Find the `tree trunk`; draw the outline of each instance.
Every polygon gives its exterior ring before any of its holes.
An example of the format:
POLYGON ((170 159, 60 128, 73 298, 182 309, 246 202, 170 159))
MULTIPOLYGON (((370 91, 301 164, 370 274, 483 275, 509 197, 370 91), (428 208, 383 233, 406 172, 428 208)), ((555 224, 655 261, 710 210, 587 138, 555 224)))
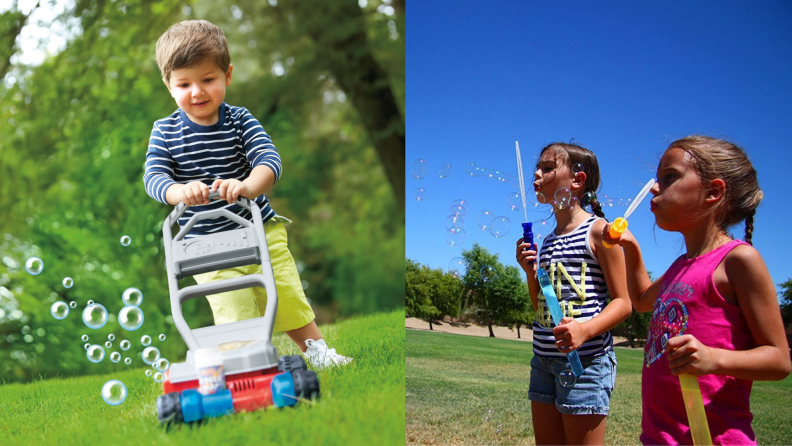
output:
POLYGON ((495 337, 492 326, 492 321, 489 321, 488 324, 489 333, 489 337, 495 337))
POLYGON ((517 324, 516 326, 518 338, 519 339, 521 338, 520 334, 520 330, 521 324, 517 324))
POLYGON ((428 323, 429 321, 430 330, 433 331, 433 326, 432 321, 430 318, 429 320, 428 323))
POLYGON ((334 2, 300 0, 288 3, 284 2, 282 6, 294 12, 301 18, 296 22, 301 23, 317 46, 318 52, 328 68, 336 77, 338 83, 350 99, 357 111, 382 164, 399 206, 403 209, 405 202, 405 122, 400 112, 386 73, 375 59, 371 51, 366 34, 365 19, 357 2, 352 1, 334 2), (332 28, 327 28, 326 23, 334 23, 332 28))

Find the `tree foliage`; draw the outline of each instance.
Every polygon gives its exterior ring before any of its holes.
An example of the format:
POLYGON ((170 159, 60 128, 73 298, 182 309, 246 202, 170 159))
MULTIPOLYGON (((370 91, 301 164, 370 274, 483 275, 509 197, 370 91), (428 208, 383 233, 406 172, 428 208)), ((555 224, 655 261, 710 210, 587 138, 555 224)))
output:
POLYGON ((498 261, 498 256, 491 254, 478 244, 474 244, 472 248, 462 252, 462 257, 466 260, 467 270, 463 278, 464 287, 467 292, 464 302, 470 316, 481 325, 486 325, 489 329, 490 337, 494 337, 493 325, 509 325, 514 324, 518 314, 528 312, 529 296, 527 287, 518 268, 511 266, 506 267, 498 261))
POLYGON ((786 281, 778 285, 780 288, 781 293, 780 308, 783 321, 785 327, 792 327, 792 278, 788 278, 786 281))
MULTIPOLYGON (((350 9, 315 4, 311 17, 286 10, 299 7, 283 0, 276 9, 261 1, 218 2, 80 0, 58 20, 79 20, 79 29, 61 53, 48 57, 40 66, 11 65, 0 92, 0 207, 5 211, 0 226, 0 379, 28 380, 37 375, 104 373, 119 365, 88 363, 79 337, 86 332, 97 342, 119 326, 111 321, 103 330, 87 330, 78 314, 89 298, 105 305, 112 316, 120 310, 122 290, 134 286, 144 291, 145 333, 152 336, 165 332, 171 340, 179 337, 168 317, 170 310, 161 239, 162 223, 171 208, 154 201, 144 191, 142 180, 147 143, 153 121, 168 115, 177 107, 162 82, 154 58, 155 41, 173 22, 204 17, 226 30, 235 70, 225 101, 249 109, 272 136, 284 163, 284 174, 269 195, 275 211, 296 221, 288 227, 291 252, 301 266, 307 294, 319 314, 350 315, 403 306, 404 213, 393 187, 375 135, 349 97, 366 93, 348 93, 325 59, 329 56, 305 33, 306 21, 321 34, 337 32, 341 24, 366 33, 358 48, 381 67, 376 83, 389 86, 403 122, 404 80, 404 15, 393 17, 378 12, 375 4, 361 9, 354 0, 345 0, 360 11, 343 22, 337 15, 350 9), (54 300, 76 301, 79 305, 65 320, 55 321, 48 310, 54 300), (33 277, 24 271, 24 260, 35 254, 45 261, 44 273, 33 277), (66 290, 60 283, 65 276, 73 277, 75 286, 66 290), (118 241, 122 234, 131 236, 132 244, 125 248, 118 241)), ((185 318, 193 328, 212 324, 207 303, 197 298, 184 305, 185 318)), ((18 12, 0 15, 0 30, 7 49, 16 23, 25 24, 18 12)), ((184 347, 180 340, 160 346, 164 357, 182 358, 184 347)), ((144 332, 114 332, 134 341, 144 332)), ((0 62, 11 61, 11 55, 2 52, 0 62)), ((392 113, 392 103, 382 105, 392 113)))
POLYGON ((407 315, 425 320, 429 323, 430 329, 432 329, 432 321, 447 316, 456 317, 460 314, 462 293, 462 284, 460 280, 452 275, 445 273, 440 269, 431 269, 412 260, 406 258, 406 273, 405 277, 406 297, 406 311, 407 315))

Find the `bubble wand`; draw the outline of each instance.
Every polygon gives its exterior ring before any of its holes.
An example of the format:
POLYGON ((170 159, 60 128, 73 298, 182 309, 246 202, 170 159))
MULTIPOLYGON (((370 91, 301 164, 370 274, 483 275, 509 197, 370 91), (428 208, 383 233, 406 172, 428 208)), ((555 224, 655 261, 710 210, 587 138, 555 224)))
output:
MULTIPOLYGON (((626 211, 623 217, 616 218, 609 228, 608 235, 613 242, 619 240, 624 231, 627 229, 628 225, 627 219, 638 206, 648 193, 655 182, 655 178, 651 178, 646 184, 633 201, 626 211)), ((613 245, 607 242, 603 239, 602 244, 607 248, 611 248, 613 245)))
POLYGON ((682 391, 682 395, 694 445, 697 446, 708 445, 712 445, 712 441, 704 408, 703 401, 699 384, 697 377, 689 374, 680 374, 679 379, 682 391))
MULTIPOLYGON (((519 143, 515 141, 519 183, 520 190, 523 209, 524 209, 525 223, 522 223, 523 231, 523 241, 528 243, 532 247, 534 243, 534 236, 532 230, 532 223, 528 222, 526 202, 524 180, 519 143)), ((533 260, 528 263, 532 264, 536 261, 533 260)))
MULTIPOLYGON (((547 273, 541 266, 537 271, 537 278, 539 282, 553 321, 556 326, 560 325, 563 314, 554 289, 547 273)), ((583 375, 583 368, 576 350, 567 353, 567 358, 570 364, 571 369, 576 377, 583 375)))

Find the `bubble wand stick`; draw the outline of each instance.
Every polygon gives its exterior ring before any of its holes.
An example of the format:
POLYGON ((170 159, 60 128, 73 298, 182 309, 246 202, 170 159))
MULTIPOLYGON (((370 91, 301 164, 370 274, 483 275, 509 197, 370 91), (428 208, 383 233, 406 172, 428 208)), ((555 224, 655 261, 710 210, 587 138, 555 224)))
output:
MULTIPOLYGON (((556 326, 560 325, 563 314, 557 296, 547 273, 541 266, 537 271, 537 277, 554 323, 556 326)), ((583 368, 576 350, 567 353, 567 358, 570 364, 571 369, 576 377, 583 375, 583 368)))
MULTIPOLYGON (((523 209, 524 209, 525 222, 522 223, 523 231, 523 241, 528 243, 532 247, 534 243, 534 236, 532 230, 532 223, 528 222, 526 202, 524 180, 519 143, 515 141, 519 183, 523 209)), ((529 264, 532 264, 536 261, 530 261, 529 264)))
MULTIPOLYGON (((616 218, 609 228, 608 235, 613 242, 619 240, 624 231, 627 229, 628 225, 627 219, 638 206, 648 193, 655 182, 655 178, 651 178, 646 184, 633 201, 626 211, 623 217, 616 218)), ((607 242, 603 239, 602 243, 604 247, 611 248, 613 245, 607 242)))

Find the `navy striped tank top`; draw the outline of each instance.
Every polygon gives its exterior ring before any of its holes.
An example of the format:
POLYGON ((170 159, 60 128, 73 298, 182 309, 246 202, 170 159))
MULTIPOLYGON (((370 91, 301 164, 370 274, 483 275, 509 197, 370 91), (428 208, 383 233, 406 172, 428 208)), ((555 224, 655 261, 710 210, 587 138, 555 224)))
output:
MULTIPOLYGON (((564 316, 572 317, 579 322, 584 322, 600 314, 609 301, 608 291, 603 272, 591 249, 589 235, 592 225, 601 218, 593 216, 566 235, 555 235, 553 231, 544 240, 539 253, 539 266, 544 268, 552 280, 564 316)), ((534 353, 542 357, 555 358, 565 358, 565 354, 560 352, 555 345, 555 338, 552 331, 554 325, 543 296, 540 292, 536 317, 533 323, 533 345, 534 353)), ((579 357, 599 356, 612 348, 612 338, 609 330, 586 341, 578 350, 579 357)))

